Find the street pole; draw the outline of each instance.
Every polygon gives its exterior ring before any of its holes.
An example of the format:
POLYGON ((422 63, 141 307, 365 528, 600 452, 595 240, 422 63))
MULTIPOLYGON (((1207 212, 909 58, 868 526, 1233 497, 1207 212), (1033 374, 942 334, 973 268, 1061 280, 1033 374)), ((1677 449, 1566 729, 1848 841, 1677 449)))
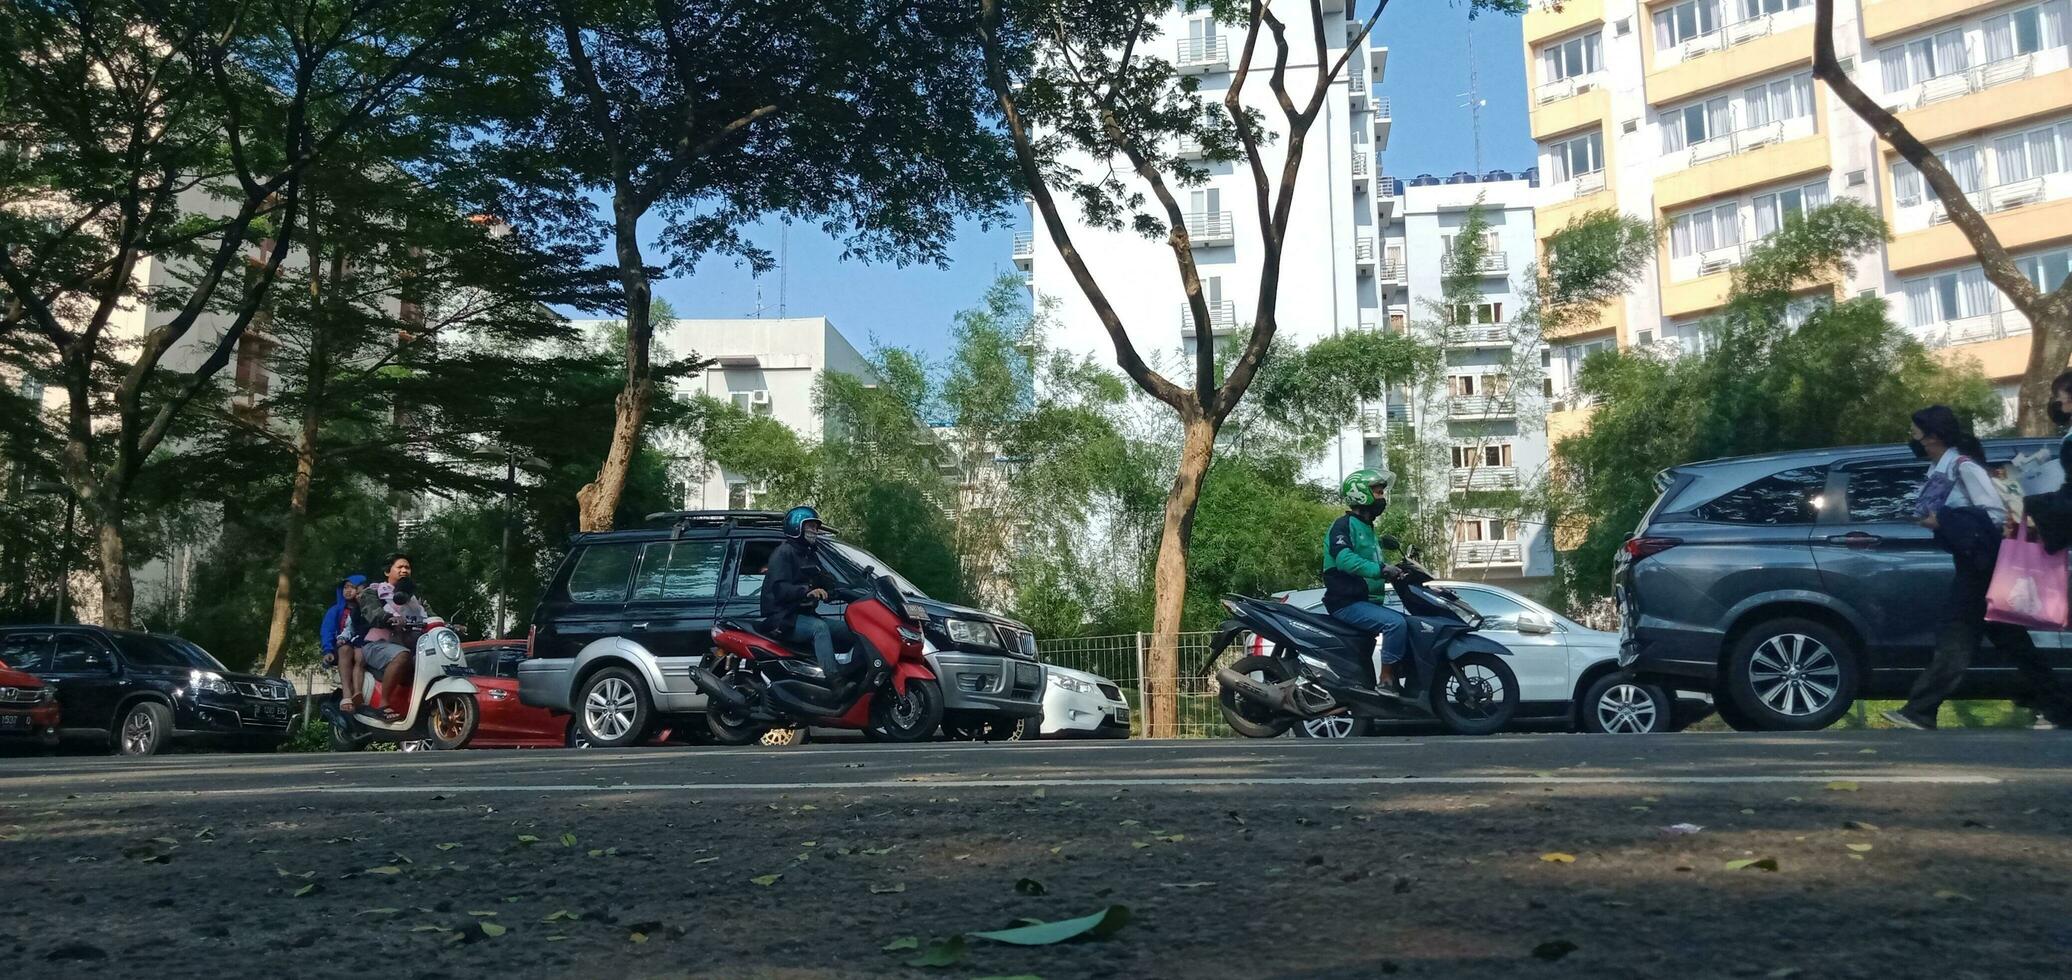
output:
POLYGON ((63 624, 69 587, 70 562, 69 557, 71 543, 74 531, 76 504, 76 497, 67 493, 66 514, 58 550, 60 565, 60 573, 58 577, 58 592, 55 605, 54 624, 63 624))
POLYGON ((507 596, 508 592, 508 569, 511 541, 511 505, 515 487, 515 449, 506 448, 506 476, 502 515, 502 540, 498 576, 494 636, 501 639, 505 633, 507 596))

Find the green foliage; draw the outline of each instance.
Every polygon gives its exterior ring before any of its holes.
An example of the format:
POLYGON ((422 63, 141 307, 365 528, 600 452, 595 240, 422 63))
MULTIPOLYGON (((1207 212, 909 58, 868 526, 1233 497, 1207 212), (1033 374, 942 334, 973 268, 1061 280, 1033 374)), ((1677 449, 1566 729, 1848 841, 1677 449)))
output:
POLYGON ((1291 459, 1253 460, 1232 453, 1212 464, 1196 513, 1195 535, 1192 542, 1186 621, 1194 628, 1209 628, 1224 617, 1217 600, 1226 593, 1265 595, 1285 589, 1311 587, 1320 581, 1323 538, 1332 521, 1343 511, 1325 488, 1304 481, 1298 465, 1291 459))
POLYGON ((1892 322, 1882 299, 1860 298, 1820 304, 1794 330, 1785 317, 1790 290, 1843 275, 1848 259, 1883 239, 1883 225, 1874 213, 1856 202, 1837 202, 1794 222, 1753 250, 1712 333, 1715 341, 1703 355, 1676 357, 1634 350, 1596 355, 1583 367, 1577 389, 1597 404, 1587 431, 1555 446, 1560 481, 1551 497, 1556 520, 1587 528, 1579 547, 1562 556, 1563 590, 1576 599, 1607 595, 1612 554, 1655 498, 1653 476, 1665 468, 1697 460, 1823 446, 1904 441, 1912 410, 1931 403, 1946 403, 1985 426, 1997 418, 2000 403, 1975 366, 1944 364, 1892 322))

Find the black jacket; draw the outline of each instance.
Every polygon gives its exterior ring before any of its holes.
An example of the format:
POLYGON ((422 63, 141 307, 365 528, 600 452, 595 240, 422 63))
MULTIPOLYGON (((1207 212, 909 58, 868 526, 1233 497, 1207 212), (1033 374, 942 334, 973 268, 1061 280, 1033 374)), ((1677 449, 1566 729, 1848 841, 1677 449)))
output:
POLYGON ((2068 437, 2066 444, 2060 446, 2059 461, 2067 476, 2067 482, 2056 491, 2024 497, 2024 514, 2035 523, 2043 543, 2049 552, 2058 553, 2072 545, 2072 452, 2072 437, 2068 437))
POLYGON ((818 602, 807 594, 817 588, 831 592, 839 586, 823 565, 819 548, 794 539, 788 539, 772 552, 760 593, 762 619, 760 626, 764 631, 781 638, 788 635, 800 613, 812 614, 818 602))

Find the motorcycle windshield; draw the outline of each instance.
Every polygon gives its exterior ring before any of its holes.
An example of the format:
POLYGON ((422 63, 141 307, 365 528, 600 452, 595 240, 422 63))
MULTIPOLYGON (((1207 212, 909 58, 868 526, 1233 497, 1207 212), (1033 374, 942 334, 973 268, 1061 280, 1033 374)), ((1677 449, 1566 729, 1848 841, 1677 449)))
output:
POLYGON ((1473 629, 1480 629, 1481 617, 1467 604, 1422 586, 1405 584, 1397 586, 1397 593, 1403 604, 1405 611, 1415 616, 1436 617, 1454 620, 1473 629))

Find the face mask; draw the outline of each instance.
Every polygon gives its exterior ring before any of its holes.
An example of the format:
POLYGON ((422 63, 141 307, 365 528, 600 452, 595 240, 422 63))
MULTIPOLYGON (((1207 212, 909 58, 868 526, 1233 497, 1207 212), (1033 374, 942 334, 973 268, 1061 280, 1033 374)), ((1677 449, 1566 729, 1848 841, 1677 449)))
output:
POLYGON ((2054 398, 2047 406, 2047 414, 2054 424, 2061 427, 2072 426, 2072 413, 2067 413, 2054 398))

